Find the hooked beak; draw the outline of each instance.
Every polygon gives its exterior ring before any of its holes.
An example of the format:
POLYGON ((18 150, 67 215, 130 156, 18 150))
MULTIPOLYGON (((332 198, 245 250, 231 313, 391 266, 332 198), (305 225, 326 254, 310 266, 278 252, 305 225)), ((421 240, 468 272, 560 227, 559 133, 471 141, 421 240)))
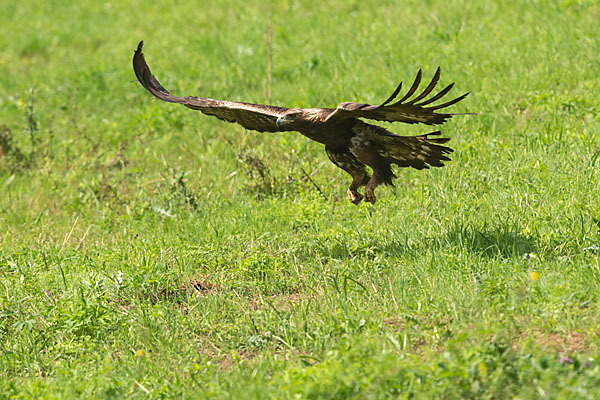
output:
POLYGON ((281 127, 283 124, 283 120, 281 116, 279 117, 278 117, 276 121, 276 125, 278 129, 281 129, 281 127))

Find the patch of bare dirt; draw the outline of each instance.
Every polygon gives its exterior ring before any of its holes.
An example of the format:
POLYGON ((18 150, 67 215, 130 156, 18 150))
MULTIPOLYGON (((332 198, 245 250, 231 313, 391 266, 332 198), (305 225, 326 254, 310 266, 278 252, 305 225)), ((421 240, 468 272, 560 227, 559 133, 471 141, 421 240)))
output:
POLYGON ((307 293, 298 291, 284 294, 275 294, 263 296, 254 295, 247 298, 249 305, 252 309, 257 310, 268 308, 273 308, 273 307, 279 311, 290 311, 292 307, 305 301, 315 298, 314 294, 307 293))
POLYGON ((140 293, 140 298, 147 298, 153 304, 154 304, 160 301, 171 301, 180 304, 187 298, 190 296, 206 296, 220 292, 221 289, 219 285, 206 279, 192 279, 182 283, 176 287, 158 288, 145 293, 140 293))
MULTIPOLYGON (((513 348, 517 348, 519 344, 531 341, 536 345, 545 349, 556 352, 562 355, 578 353, 588 353, 595 348, 593 344, 594 338, 583 332, 572 331, 561 334, 553 332, 545 332, 538 329, 534 329, 530 332, 522 332, 514 336, 513 348)), ((597 332, 595 340, 598 341, 598 334, 597 332)))
POLYGON ((464 331, 469 330, 473 332, 470 343, 485 342, 490 342, 501 339, 510 343, 514 351, 521 351, 528 343, 552 353, 562 356, 577 354, 590 354, 597 351, 600 343, 600 331, 593 334, 580 331, 570 331, 561 333, 523 326, 513 331, 500 334, 478 334, 476 327, 452 327, 452 319, 443 317, 430 318, 424 317, 415 318, 411 317, 387 317, 383 322, 385 327, 394 332, 407 332, 408 342, 406 346, 408 351, 413 351, 419 353, 426 347, 435 348, 444 352, 446 339, 451 338, 453 330, 464 331))

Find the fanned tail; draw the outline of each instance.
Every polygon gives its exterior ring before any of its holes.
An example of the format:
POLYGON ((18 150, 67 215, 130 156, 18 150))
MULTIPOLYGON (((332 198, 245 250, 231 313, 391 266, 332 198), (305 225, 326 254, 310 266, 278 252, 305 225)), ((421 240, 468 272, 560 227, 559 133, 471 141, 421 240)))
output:
POLYGON ((440 135, 441 131, 436 131, 431 133, 415 136, 399 136, 394 134, 390 134, 380 137, 384 140, 382 144, 383 149, 379 153, 388 160, 387 161, 400 167, 411 167, 419 170, 426 169, 430 167, 440 167, 444 166, 444 162, 452 160, 447 155, 453 152, 452 148, 440 145, 448 142, 450 138, 441 138, 433 137, 440 135))

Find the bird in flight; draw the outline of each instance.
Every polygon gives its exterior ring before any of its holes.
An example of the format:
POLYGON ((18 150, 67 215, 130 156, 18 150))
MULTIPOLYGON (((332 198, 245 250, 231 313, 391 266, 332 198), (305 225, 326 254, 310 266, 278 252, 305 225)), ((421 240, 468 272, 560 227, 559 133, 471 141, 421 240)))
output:
POLYGON ((437 112, 464 99, 469 92, 440 104, 432 105, 450 91, 454 84, 449 85, 431 97, 427 98, 434 89, 440 78, 440 67, 436 71, 432 80, 421 93, 413 97, 421 83, 422 73, 420 69, 414 82, 403 97, 396 101, 402 87, 402 82, 387 100, 379 105, 344 102, 333 108, 312 108, 300 109, 231 101, 225 101, 193 96, 179 97, 170 94, 152 74, 142 53, 143 41, 140 41, 133 58, 133 67, 137 78, 143 87, 160 100, 177 103, 228 122, 237 123, 247 129, 262 132, 296 131, 317 142, 324 144, 327 155, 334 164, 351 175, 352 181, 347 191, 349 201, 357 205, 363 200, 374 204, 376 200, 374 189, 381 184, 391 185, 395 176, 392 166, 426 169, 430 167, 442 167, 446 161, 450 161, 448 155, 454 150, 442 145, 451 139, 436 137, 441 134, 440 130, 417 136, 399 136, 380 126, 367 123, 362 119, 413 124, 441 125, 454 115, 470 114, 437 112), (364 185, 364 196, 357 190, 364 185), (372 172, 368 172, 367 165, 372 172))

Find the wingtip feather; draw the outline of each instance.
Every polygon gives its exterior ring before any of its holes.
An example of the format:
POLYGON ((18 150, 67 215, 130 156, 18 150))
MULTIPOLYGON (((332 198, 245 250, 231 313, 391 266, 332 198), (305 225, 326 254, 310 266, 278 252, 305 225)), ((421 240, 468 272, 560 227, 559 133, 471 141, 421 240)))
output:
POLYGON ((412 85, 408 91, 402 98, 392 105, 392 106, 400 104, 412 96, 419 86, 422 78, 422 70, 420 67, 419 69, 412 85))
POLYGON ((430 110, 432 111, 448 107, 462 100, 468 95, 471 93, 469 92, 466 93, 456 98, 445 103, 425 108, 426 110, 430 110))
POLYGON ((431 81, 428 85, 423 92, 413 99, 407 102, 406 104, 408 105, 412 105, 416 103, 418 101, 426 97, 435 87, 439 81, 441 73, 441 69, 438 67, 431 81))
POLYGON ((383 103, 378 107, 383 107, 396 98, 402 87, 403 83, 402 80, 389 98, 383 103))
POLYGON ((145 60, 145 58, 142 52, 143 45, 143 41, 140 41, 133 57, 133 68, 138 80, 143 87, 156 97, 164 101, 175 103, 186 103, 185 99, 171 95, 152 74, 145 60))

